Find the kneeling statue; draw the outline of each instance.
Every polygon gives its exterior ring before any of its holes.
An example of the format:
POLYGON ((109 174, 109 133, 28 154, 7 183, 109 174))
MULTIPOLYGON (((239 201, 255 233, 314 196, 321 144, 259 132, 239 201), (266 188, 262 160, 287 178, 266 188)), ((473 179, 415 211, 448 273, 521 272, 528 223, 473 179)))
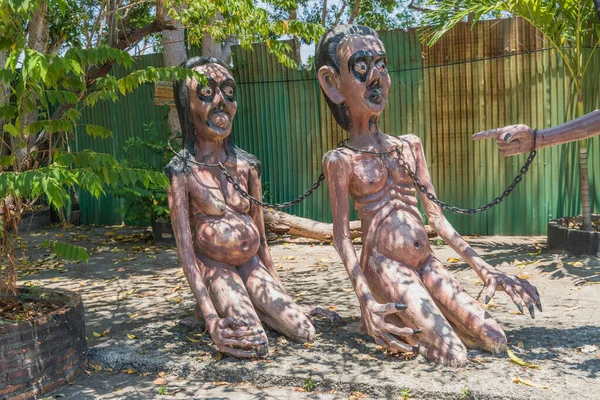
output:
MULTIPOLYGON (((393 352, 419 352, 430 360, 447 365, 462 366, 467 362, 466 346, 496 352, 506 349, 506 337, 502 329, 481 305, 465 291, 432 252, 417 203, 416 188, 409 169, 430 194, 435 194, 428 170, 421 141, 416 135, 390 136, 380 130, 379 117, 385 108, 391 81, 388 69, 385 49, 374 30, 365 26, 339 25, 324 34, 318 45, 315 60, 319 83, 330 109, 338 124, 350 134, 347 144, 326 154, 323 159, 324 174, 328 183, 333 216, 334 244, 351 279, 360 304, 362 326, 377 343, 393 352), (352 242, 349 226, 349 195, 353 198, 362 226, 363 249, 359 260, 352 242)), ((513 275, 505 274, 486 263, 453 228, 444 216, 440 207, 419 190, 419 197, 429 223, 438 233, 475 271, 486 286, 486 304, 494 295, 496 290, 504 290, 522 312, 524 304, 534 318, 534 304, 542 311, 538 291, 528 281, 513 275)))
POLYGON ((261 166, 257 158, 236 146, 231 139, 232 123, 237 108, 236 97, 236 84, 226 64, 214 58, 196 57, 185 61, 181 66, 196 70, 207 78, 206 86, 191 78, 174 82, 174 96, 183 135, 183 150, 176 155, 165 170, 170 180, 168 199, 180 263, 197 302, 195 319, 203 318, 212 340, 221 351, 237 357, 249 358, 266 355, 268 351, 268 339, 261 324, 261 320, 279 332, 298 342, 309 342, 315 339, 315 329, 303 308, 296 304, 286 292, 274 267, 266 240, 262 209, 243 197, 226 178, 220 168, 225 168, 245 192, 258 199, 262 199, 261 166))

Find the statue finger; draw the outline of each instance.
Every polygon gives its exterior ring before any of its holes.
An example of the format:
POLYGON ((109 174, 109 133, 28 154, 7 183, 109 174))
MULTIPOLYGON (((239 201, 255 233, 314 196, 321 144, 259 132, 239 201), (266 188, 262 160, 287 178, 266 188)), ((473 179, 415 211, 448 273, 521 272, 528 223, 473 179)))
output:
POLYGON ((530 285, 532 290, 529 292, 531 297, 532 297, 537 308, 540 312, 542 312, 542 308, 541 299, 538 290, 532 285, 530 285))
POLYGON ((399 327, 390 323, 384 323, 384 325, 380 327, 380 329, 388 333, 398 336, 406 336, 420 333, 421 331, 420 329, 416 329, 405 327, 399 327))
POLYGON ((497 289, 497 281, 494 279, 490 279, 492 280, 489 280, 485 290, 486 290, 486 295, 484 300, 484 304, 487 305, 491 300, 494 296, 497 289))
POLYGON ((488 130, 476 133, 472 135, 472 140, 482 140, 490 138, 498 138, 498 133, 502 130, 498 129, 491 129, 493 130, 488 130))
POLYGON ((248 350, 244 350, 231 347, 227 346, 218 346, 220 351, 238 358, 256 358, 264 356, 268 354, 268 352, 266 349, 248 350))
POLYGON ((250 350, 258 348, 262 346, 267 346, 267 341, 263 338, 255 338, 251 339, 222 339, 221 342, 224 346, 233 347, 246 350, 250 350))
POLYGON ((383 316, 396 313, 407 309, 407 305, 406 304, 394 303, 388 303, 386 304, 381 304, 376 307, 374 311, 377 315, 383 316))
POLYGON ((411 346, 407 344, 402 342, 391 335, 383 332, 382 337, 387 344, 387 348, 391 351, 396 353, 400 352, 404 353, 413 352, 418 352, 418 346, 411 346))
POLYGON ((259 337, 263 337, 262 335, 263 331, 259 329, 254 329, 246 327, 236 329, 223 329, 220 335, 224 338, 242 338, 259 337))
POLYGON ((535 312, 534 301, 524 288, 520 287, 515 290, 523 300, 527 306, 529 312, 532 319, 535 319, 535 312))
POLYGON ((522 314, 524 312, 523 305, 523 299, 519 295, 515 289, 511 286, 505 288, 505 291, 510 298, 517 307, 522 314))

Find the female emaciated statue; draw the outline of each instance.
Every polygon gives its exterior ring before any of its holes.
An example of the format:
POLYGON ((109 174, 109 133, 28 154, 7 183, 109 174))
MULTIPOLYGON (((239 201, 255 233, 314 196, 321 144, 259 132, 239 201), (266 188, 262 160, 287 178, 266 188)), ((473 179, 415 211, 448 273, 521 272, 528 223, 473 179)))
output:
POLYGON ((258 199, 262 197, 260 162, 252 155, 238 148, 231 140, 232 123, 236 110, 236 84, 226 64, 213 58, 195 57, 183 63, 183 67, 196 70, 207 78, 206 86, 193 79, 174 82, 174 95, 183 134, 183 149, 164 170, 171 182, 168 192, 169 206, 181 265, 197 303, 195 319, 203 318, 211 338, 221 351, 237 357, 253 357, 266 355, 268 350, 267 338, 261 325, 261 320, 293 340, 301 342, 313 341, 315 329, 301 307, 294 303, 284 289, 272 261, 266 241, 262 210, 240 195, 226 179, 220 168, 220 163, 248 194, 258 199))
MULTIPOLYGON (((380 114, 384 111, 390 85, 385 49, 374 30, 364 26, 340 25, 327 32, 319 42, 315 59, 319 83, 337 123, 349 133, 348 145, 328 152, 323 159, 323 168, 329 187, 334 229, 334 244, 351 279, 361 307, 361 323, 365 330, 379 344, 393 352, 419 352, 430 360, 447 365, 462 366, 468 360, 465 346, 499 352, 506 348, 506 337, 502 329, 478 302, 467 293, 433 254, 417 204, 416 190, 403 162, 411 169, 430 193, 434 193, 420 139, 416 135, 390 136, 381 131, 378 122, 380 114), (349 195, 352 197, 362 223, 363 247, 360 260, 352 244, 349 227, 349 195)), ((504 290, 522 311, 524 302, 534 318, 534 304, 542 311, 538 291, 528 281, 501 272, 482 260, 445 218, 440 207, 418 192, 429 223, 438 233, 475 271, 486 286, 486 304, 494 295, 496 290, 504 290)))

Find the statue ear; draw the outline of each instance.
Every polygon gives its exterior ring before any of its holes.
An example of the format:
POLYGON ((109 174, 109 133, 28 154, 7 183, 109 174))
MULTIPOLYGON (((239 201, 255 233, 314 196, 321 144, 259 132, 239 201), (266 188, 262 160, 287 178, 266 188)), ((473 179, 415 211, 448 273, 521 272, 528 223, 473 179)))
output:
POLYGON ((342 104, 345 100, 344 96, 341 93, 338 88, 339 86, 339 76, 331 66, 322 66, 319 70, 317 75, 319 83, 321 88, 325 94, 333 103, 338 104, 342 104))

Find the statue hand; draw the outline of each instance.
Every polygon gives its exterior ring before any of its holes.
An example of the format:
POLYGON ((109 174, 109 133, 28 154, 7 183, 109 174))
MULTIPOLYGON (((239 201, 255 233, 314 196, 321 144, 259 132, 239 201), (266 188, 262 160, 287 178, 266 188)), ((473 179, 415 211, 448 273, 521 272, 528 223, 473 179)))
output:
POLYGON ((376 343, 395 353, 406 352, 418 352, 418 346, 413 347, 399 340, 396 336, 405 336, 415 334, 421 331, 417 329, 407 328, 402 328, 386 322, 383 318, 387 315, 396 313, 407 308, 404 304, 391 303, 383 304, 378 303, 372 298, 361 304, 361 314, 362 322, 366 331, 369 336, 373 337, 376 343))
POLYGON ((524 124, 518 124, 496 129, 484 131, 477 133, 472 136, 472 140, 481 140, 490 138, 494 138, 502 156, 509 156, 526 153, 532 150, 534 146, 533 135, 533 129, 524 124))
POLYGON ((248 326, 246 322, 235 318, 228 317, 223 319, 219 318, 213 318, 207 322, 207 329, 213 341, 220 351, 239 358, 251 358, 264 356, 268 354, 267 338, 263 331, 254 327, 248 326))
MULTIPOLYGON (((536 288, 526 280, 522 279, 515 275, 503 273, 495 268, 489 267, 485 274, 486 296, 484 302, 487 305, 497 290, 501 290, 507 293, 522 314, 523 312, 523 303, 525 303, 532 318, 535 318, 534 304, 541 313, 542 307, 539 294, 536 288)), ((503 263, 502 265, 508 266, 508 263, 503 263)))

